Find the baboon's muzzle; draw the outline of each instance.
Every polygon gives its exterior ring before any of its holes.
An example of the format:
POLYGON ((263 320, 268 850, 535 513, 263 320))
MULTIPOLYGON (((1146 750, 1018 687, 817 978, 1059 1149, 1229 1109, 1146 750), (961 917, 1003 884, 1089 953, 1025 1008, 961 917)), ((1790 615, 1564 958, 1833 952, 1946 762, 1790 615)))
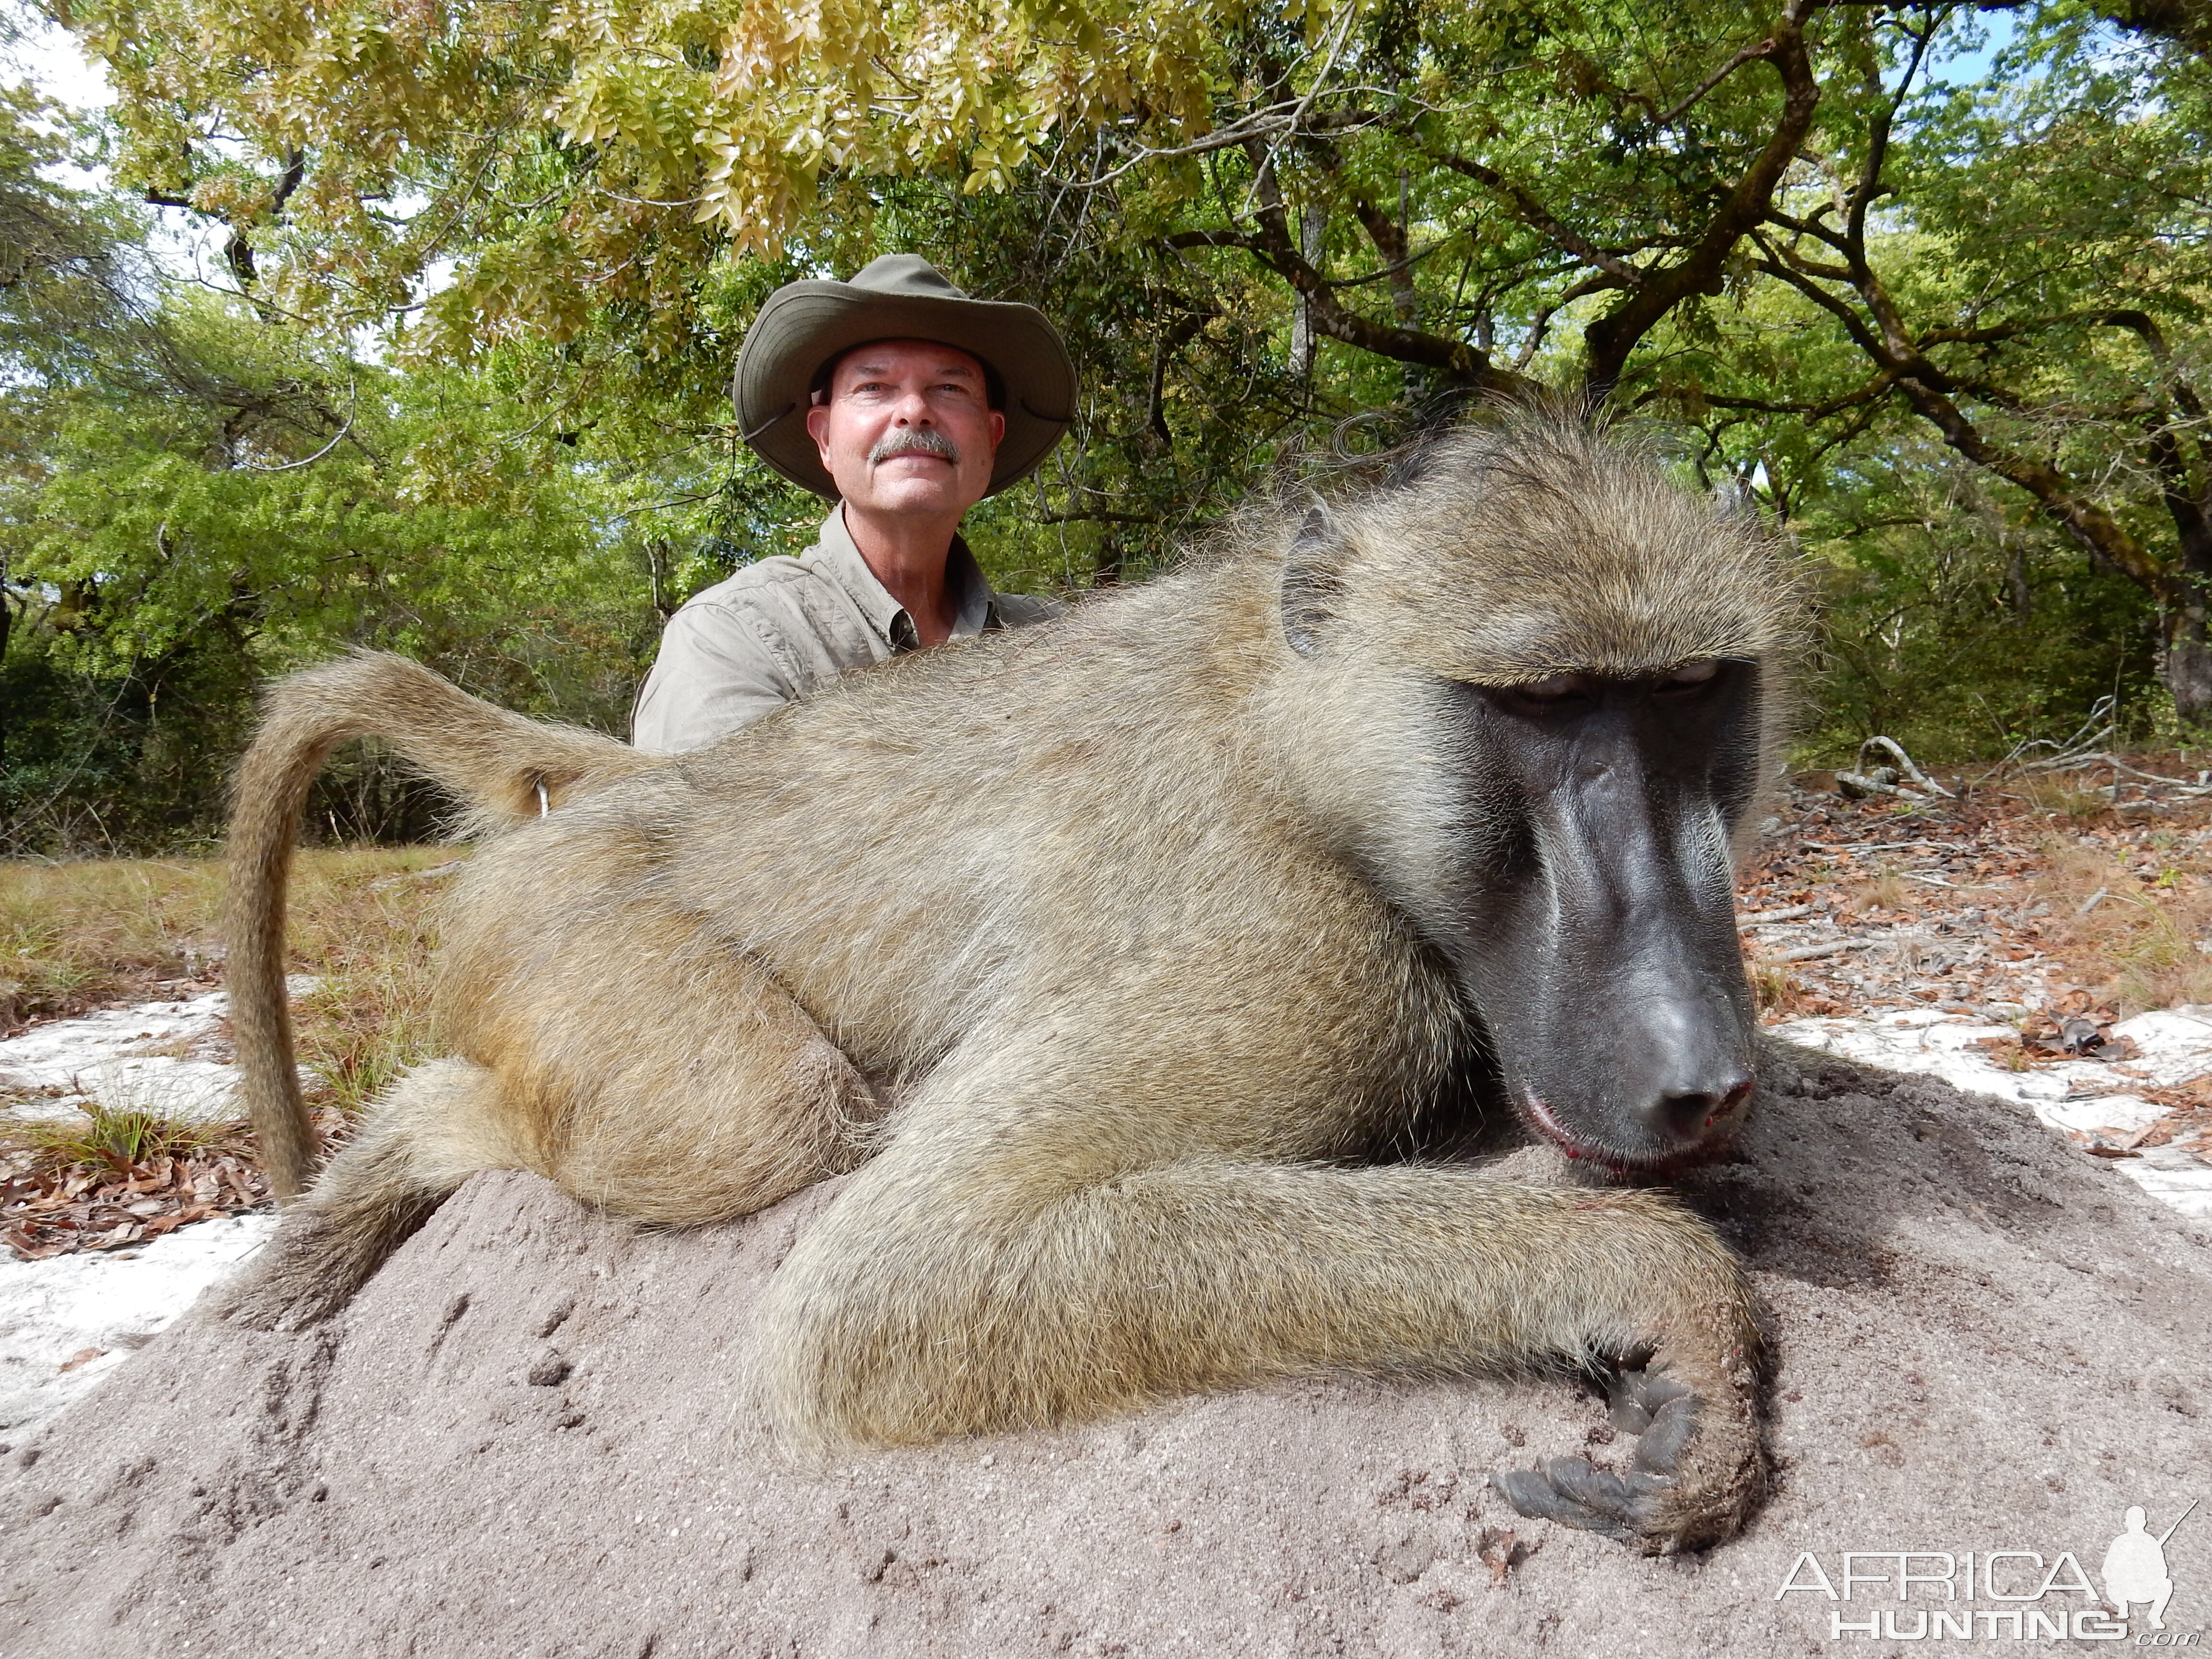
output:
POLYGON ((1685 696, 1644 682, 1590 679, 1587 696, 1529 707, 1509 693, 1470 691, 1471 788, 1480 791, 1475 818, 1510 832, 1486 836, 1468 873, 1468 936, 1460 969, 1480 1011, 1515 1107, 1531 1127, 1574 1155, 1612 1168, 1653 1172, 1711 1155, 1740 1127, 1752 1097, 1754 1015, 1734 923, 1729 830, 1751 795, 1755 763, 1753 670, 1729 664, 1712 686, 1685 696))

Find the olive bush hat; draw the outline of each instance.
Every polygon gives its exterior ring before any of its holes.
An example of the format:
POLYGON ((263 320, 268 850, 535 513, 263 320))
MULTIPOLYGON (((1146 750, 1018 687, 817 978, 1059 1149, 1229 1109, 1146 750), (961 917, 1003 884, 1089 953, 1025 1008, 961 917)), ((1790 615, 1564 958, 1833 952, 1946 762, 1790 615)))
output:
POLYGON ((805 424, 812 383, 824 363, 860 344, 884 339, 920 339, 956 347, 984 362, 1003 386, 1006 428, 987 495, 1001 490, 1033 472, 1073 421, 1077 392, 1076 374, 1062 338, 1042 312, 1024 303, 975 301, 918 255, 894 254, 876 258, 848 283, 810 279, 786 284, 769 297, 742 344, 734 375, 733 398, 743 439, 777 472, 818 495, 835 501, 839 494, 805 424))

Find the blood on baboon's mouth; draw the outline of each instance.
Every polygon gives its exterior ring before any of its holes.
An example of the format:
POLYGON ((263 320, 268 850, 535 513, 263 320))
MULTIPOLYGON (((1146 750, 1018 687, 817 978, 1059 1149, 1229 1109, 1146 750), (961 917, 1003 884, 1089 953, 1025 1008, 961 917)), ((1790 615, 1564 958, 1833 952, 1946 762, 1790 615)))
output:
POLYGON ((1544 1102, 1531 1091, 1513 1091, 1515 1109, 1526 1124, 1562 1150, 1569 1158, 1585 1163, 1606 1173, 1618 1176, 1655 1176, 1710 1160, 1725 1148, 1732 1134, 1725 1131, 1670 1152, 1656 1153, 1636 1153, 1576 1134, 1562 1125, 1544 1102))

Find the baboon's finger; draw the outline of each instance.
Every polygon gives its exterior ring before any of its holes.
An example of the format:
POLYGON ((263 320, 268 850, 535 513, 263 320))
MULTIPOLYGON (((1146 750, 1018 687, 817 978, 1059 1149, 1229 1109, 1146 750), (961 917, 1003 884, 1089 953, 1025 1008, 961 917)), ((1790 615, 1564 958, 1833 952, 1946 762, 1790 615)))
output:
POLYGON ((1691 1396, 1688 1387, 1640 1364, 1622 1365, 1614 1370, 1608 1383, 1609 1419, 1616 1428, 1638 1435, 1649 1428, 1656 1414, 1671 1401, 1691 1396))
POLYGON ((1608 1418, 1614 1427, 1625 1432, 1640 1434, 1650 1425, 1654 1408, 1644 1402, 1640 1386, 1646 1374, 1639 1369, 1623 1368, 1614 1370, 1608 1382, 1608 1418))
POLYGON ((1492 1483, 1523 1516, 1557 1522, 1651 1549, 1664 1548, 1671 1540, 1662 1534, 1661 1501, 1675 1482, 1644 1473, 1621 1476, 1598 1468, 1583 1458, 1568 1456, 1546 1459, 1535 1469, 1505 1472, 1492 1476, 1492 1483))
POLYGON ((1698 1401, 1695 1395, 1686 1390, 1663 1404, 1650 1419, 1650 1425, 1640 1434, 1632 1465, 1636 1471, 1656 1475, 1672 1475, 1678 1471, 1684 1453, 1695 1430, 1698 1413, 1698 1401))
POLYGON ((1542 1519, 1615 1538, 1624 1537, 1626 1531, 1619 1519, 1572 1500, 1556 1490, 1542 1469, 1519 1469, 1493 1473, 1490 1482, 1521 1516, 1534 1519, 1542 1519))
POLYGON ((1692 1393, 1688 1386, 1657 1370, 1650 1368, 1646 1357, 1619 1361, 1607 1384, 1609 1397, 1616 1406, 1626 1399, 1648 1417, 1668 1401, 1692 1393))

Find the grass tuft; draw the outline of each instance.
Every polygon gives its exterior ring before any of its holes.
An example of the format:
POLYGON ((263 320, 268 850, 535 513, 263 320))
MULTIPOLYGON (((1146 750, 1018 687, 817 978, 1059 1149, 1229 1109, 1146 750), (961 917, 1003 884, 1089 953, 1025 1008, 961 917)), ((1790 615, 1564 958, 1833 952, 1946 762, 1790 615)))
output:
POLYGON ((1912 887, 1896 869, 1884 866, 1869 880, 1855 886, 1849 894, 1846 907, 1850 912, 1862 915, 1880 909, 1893 913, 1905 909, 1914 895, 1912 887))
POLYGON ((179 1120, 137 1108, 112 1108, 95 1103, 82 1109, 82 1121, 33 1119, 13 1126, 10 1138, 34 1154, 38 1165, 56 1168, 104 1167, 121 1174, 164 1157, 182 1158, 202 1152, 237 1135, 238 1124, 179 1120))
MULTIPOLYGON (((453 848, 417 848, 301 851, 289 896, 289 973, 314 976, 318 984, 295 1006, 301 1061, 317 1080, 314 1098, 350 1116, 401 1071, 432 1052, 426 966, 435 944, 434 905, 456 861, 453 848)), ((217 859, 0 864, 0 1033, 19 1029, 27 1022, 220 982, 222 868, 217 859)))
POLYGON ((2075 820, 2092 820, 2111 811, 2114 801, 2110 794, 2087 786, 2080 774, 2056 774, 2024 777, 2008 783, 2006 788, 2027 800, 2033 808, 2075 820))
POLYGON ((2057 839, 2045 844, 2045 866, 2033 884, 2033 895, 2051 909, 2042 933, 2100 1006, 2112 1007, 2122 1017, 2151 1009, 2212 1002, 2212 959, 2196 943, 2212 935, 2212 884, 2172 866, 2163 847, 2057 839))
POLYGON ((1748 975, 1757 1008, 1763 1015, 1784 1016, 1802 1012, 1808 1005, 1803 988, 1784 963, 1754 960, 1747 963, 1748 975))
POLYGON ((220 903, 221 876, 211 860, 101 860, 68 864, 18 861, 0 865, 0 1031, 15 1030, 32 1018, 73 1013, 167 979, 191 978, 204 969, 214 948, 214 921, 220 903))
MULTIPOLYGON (((428 1006, 428 962, 435 944, 435 903, 456 861, 452 848, 407 848, 302 852, 289 894, 289 973, 313 976, 313 987, 294 1003, 301 1060, 314 1080, 309 1092, 325 1134, 337 1138, 374 1095, 436 1045, 428 1006)), ((221 983, 222 866, 209 860, 0 864, 0 1032, 94 1006, 198 993, 221 983)), ((271 1199, 243 1123, 174 1120, 155 1102, 112 1102, 61 1121, 14 1117, 0 1136, 0 1244, 22 1260, 135 1243, 198 1219, 265 1206, 271 1199)))

